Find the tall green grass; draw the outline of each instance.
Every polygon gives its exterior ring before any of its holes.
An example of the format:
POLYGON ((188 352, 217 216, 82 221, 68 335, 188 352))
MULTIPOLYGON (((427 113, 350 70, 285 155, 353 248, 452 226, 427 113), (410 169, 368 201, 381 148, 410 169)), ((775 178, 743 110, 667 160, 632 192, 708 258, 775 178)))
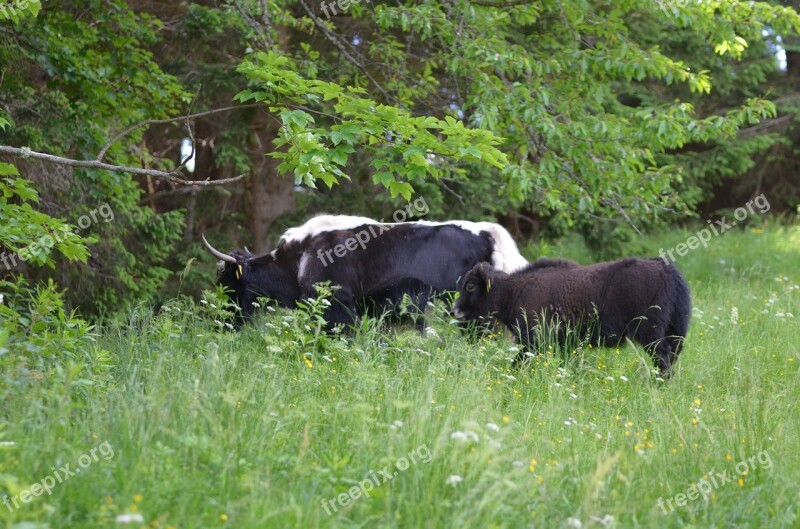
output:
MULTIPOLYGON (((2 413, 0 428, 0 494, 14 495, 50 474, 106 440, 114 449, 113 457, 99 459, 53 489, 11 512, 0 502, 0 519, 5 527, 101 528, 110 527, 303 527, 798 527, 800 433, 798 368, 800 356, 800 228, 774 228, 727 232, 677 262, 693 290, 694 314, 689 335, 672 380, 663 383, 654 376, 650 358, 640 347, 584 348, 541 355, 520 371, 509 368, 517 346, 497 335, 474 342, 465 339, 439 305, 424 336, 404 327, 393 329, 367 319, 352 336, 318 334, 318 310, 268 312, 238 334, 215 322, 219 302, 174 301, 155 314, 144 306, 99 328, 89 365, 62 373, 47 387, 32 382, 18 388, 18 400, 2 413), (709 495, 678 507, 675 496, 723 471, 732 479, 713 488, 709 495), (333 500, 364 480, 381 481, 369 494, 346 502, 333 500), (116 522, 124 514, 142 516, 143 522, 116 522), (741 476, 735 465, 758 454, 741 476), (383 484, 380 470, 394 476, 383 484)), ((686 240, 691 233, 674 231, 636 242, 647 256, 686 240)), ((582 256, 569 245, 553 248, 554 254, 582 256)))

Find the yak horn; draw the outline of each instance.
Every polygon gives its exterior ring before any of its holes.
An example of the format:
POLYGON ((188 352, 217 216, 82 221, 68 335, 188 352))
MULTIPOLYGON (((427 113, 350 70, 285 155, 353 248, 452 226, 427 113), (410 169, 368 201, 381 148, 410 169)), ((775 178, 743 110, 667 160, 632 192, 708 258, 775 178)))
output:
POLYGON ((203 234, 201 234, 202 239, 208 250, 217 258, 230 263, 236 263, 237 259, 229 255, 221 252, 217 250, 208 242, 203 234))
POLYGON ((244 245, 244 250, 249 254, 253 253, 251 252, 250 252, 248 248, 245 246, 244 245))

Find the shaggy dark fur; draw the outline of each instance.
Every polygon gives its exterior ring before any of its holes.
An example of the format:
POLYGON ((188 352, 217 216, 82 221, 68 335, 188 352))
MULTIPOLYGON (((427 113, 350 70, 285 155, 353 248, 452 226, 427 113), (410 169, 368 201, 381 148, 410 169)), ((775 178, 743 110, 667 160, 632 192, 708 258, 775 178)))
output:
POLYGON ((533 346, 535 326, 541 322, 561 322, 590 335, 594 344, 614 344, 627 337, 641 344, 652 354, 655 364, 667 375, 679 354, 689 326, 691 303, 688 285, 677 269, 659 259, 626 258, 622 260, 585 266, 562 260, 539 260, 512 274, 497 271, 484 263, 476 265, 466 276, 453 312, 459 319, 470 320, 494 317, 518 334, 526 347, 533 346))

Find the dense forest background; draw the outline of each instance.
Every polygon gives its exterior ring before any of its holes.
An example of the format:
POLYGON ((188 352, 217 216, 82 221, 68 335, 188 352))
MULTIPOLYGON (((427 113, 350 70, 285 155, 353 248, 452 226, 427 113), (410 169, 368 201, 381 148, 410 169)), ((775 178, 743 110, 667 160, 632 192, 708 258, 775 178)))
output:
POLYGON ((214 283, 214 266, 198 241, 203 232, 220 248, 248 246, 256 252, 270 250, 280 232, 319 211, 385 217, 413 197, 425 197, 432 218, 498 219, 521 243, 580 233, 599 258, 612 256, 640 233, 725 213, 764 192, 774 213, 795 216, 800 199, 800 44, 798 2, 584 1, 467 0, 390 2, 378 1, 245 0, 178 2, 103 0, 8 2, 0 15, 0 205, 0 247, 10 254, 51 233, 66 233, 54 248, 0 270, 4 292, 52 280, 51 289, 65 289, 64 302, 88 317, 114 312, 132 301, 158 302, 180 293, 196 293, 214 283), (105 205, 114 218, 78 224, 105 205), (193 138, 193 172, 188 170, 182 144, 193 138), (228 181, 219 185, 186 185, 184 180, 228 181))

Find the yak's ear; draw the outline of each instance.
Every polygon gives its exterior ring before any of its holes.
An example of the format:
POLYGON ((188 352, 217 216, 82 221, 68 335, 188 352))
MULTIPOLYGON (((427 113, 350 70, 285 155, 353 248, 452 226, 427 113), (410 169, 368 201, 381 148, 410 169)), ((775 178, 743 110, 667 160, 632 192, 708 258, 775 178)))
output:
POLYGON ((492 267, 487 263, 481 263, 478 265, 477 272, 478 276, 485 287, 487 293, 491 291, 492 273, 492 267))

